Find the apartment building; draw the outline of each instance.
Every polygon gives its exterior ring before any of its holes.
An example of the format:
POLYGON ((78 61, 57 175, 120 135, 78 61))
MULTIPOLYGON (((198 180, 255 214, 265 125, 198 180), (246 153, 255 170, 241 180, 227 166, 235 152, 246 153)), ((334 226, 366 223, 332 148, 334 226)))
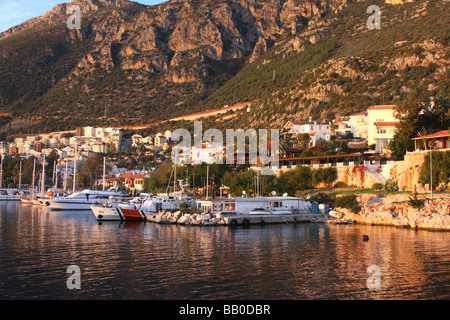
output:
POLYGON ((399 120, 395 118, 395 105, 379 105, 370 107, 367 111, 367 137, 368 145, 376 144, 376 152, 381 153, 386 152, 388 147, 389 143, 393 140, 397 125, 399 124, 399 120))

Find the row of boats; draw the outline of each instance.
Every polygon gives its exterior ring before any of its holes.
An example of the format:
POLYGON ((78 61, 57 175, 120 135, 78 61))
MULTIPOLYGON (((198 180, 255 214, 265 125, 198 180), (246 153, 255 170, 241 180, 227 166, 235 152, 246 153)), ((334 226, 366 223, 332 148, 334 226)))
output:
POLYGON ((212 214, 231 215, 247 214, 252 215, 289 215, 299 213, 312 213, 312 203, 305 199, 287 196, 277 197, 271 197, 208 199, 199 199, 195 200, 182 192, 166 194, 143 194, 139 197, 133 199, 124 193, 113 190, 103 191, 87 189, 67 196, 50 190, 40 197, 32 197, 24 195, 9 195, 25 203, 49 207, 52 210, 63 211, 61 210, 82 211, 91 210, 98 221, 145 221, 148 215, 153 215, 162 211, 179 211, 183 203, 188 207, 193 207, 202 212, 207 212, 212 214))

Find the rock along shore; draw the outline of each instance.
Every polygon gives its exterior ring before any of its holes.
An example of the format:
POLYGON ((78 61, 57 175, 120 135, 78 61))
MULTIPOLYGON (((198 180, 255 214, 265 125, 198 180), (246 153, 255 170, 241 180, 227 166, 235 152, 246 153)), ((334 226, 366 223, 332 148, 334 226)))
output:
POLYGON ((415 196, 406 194, 390 195, 383 197, 373 194, 362 194, 356 199, 362 208, 360 213, 356 214, 345 208, 336 208, 330 212, 330 223, 356 223, 402 227, 443 231, 450 231, 450 194, 445 194, 433 195, 433 200, 427 199, 427 196, 418 196, 417 199, 423 203, 422 207, 413 206, 409 200, 415 196))
POLYGON ((252 224, 267 224, 284 223, 288 224, 301 223, 324 223, 328 217, 324 214, 303 214, 281 215, 247 215, 243 214, 233 215, 229 215, 202 213, 183 213, 180 211, 173 212, 167 211, 163 211, 147 216, 147 221, 160 224, 174 224, 196 226, 242 225, 246 226, 252 224))

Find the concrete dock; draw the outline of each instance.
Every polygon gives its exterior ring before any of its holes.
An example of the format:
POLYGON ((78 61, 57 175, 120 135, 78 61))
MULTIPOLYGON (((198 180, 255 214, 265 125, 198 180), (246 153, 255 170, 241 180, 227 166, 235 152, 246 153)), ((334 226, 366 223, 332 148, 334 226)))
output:
POLYGON ((326 214, 303 213, 301 214, 279 215, 270 214, 270 215, 241 214, 239 215, 233 215, 226 217, 222 217, 222 219, 226 225, 235 226, 240 225, 247 226, 245 225, 266 224, 284 224, 282 223, 290 224, 310 222, 323 222, 327 219, 326 214))

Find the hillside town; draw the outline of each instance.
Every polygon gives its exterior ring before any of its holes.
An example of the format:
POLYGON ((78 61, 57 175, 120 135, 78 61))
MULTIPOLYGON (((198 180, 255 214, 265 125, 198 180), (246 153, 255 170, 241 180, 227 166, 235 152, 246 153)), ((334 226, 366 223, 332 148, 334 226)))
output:
MULTIPOLYGON (((377 105, 369 107, 366 111, 331 120, 315 121, 311 118, 307 120, 290 120, 280 129, 282 142, 280 146, 280 157, 278 167, 270 169, 277 175, 300 164, 313 168, 334 167, 339 171, 337 181, 363 188, 369 188, 374 184, 384 185, 388 179, 392 179, 392 171, 400 162, 391 160, 389 145, 394 137, 399 121, 395 116, 395 105, 377 105), (364 177, 351 177, 347 174, 342 173, 340 169, 360 165, 364 165, 364 177), (326 145, 332 141, 345 143, 345 148, 336 148, 330 153, 326 145)), ((125 138, 122 130, 113 128, 84 127, 74 131, 18 136, 8 143, 4 141, 0 143, 1 157, 8 156, 18 157, 22 160, 32 157, 40 159, 53 153, 57 158, 54 170, 61 177, 72 176, 75 162, 81 163, 94 156, 105 157, 109 169, 106 176, 96 181, 92 188, 105 184, 105 188, 116 188, 121 186, 134 195, 144 191, 144 182, 161 164, 170 160, 171 150, 178 142, 172 140, 172 132, 168 130, 144 137, 136 133, 125 138), (151 156, 154 161, 150 167, 138 162, 139 156, 151 156), (113 157, 119 153, 122 157, 113 157)), ((225 146, 221 143, 212 140, 203 142, 201 147, 195 145, 181 154, 177 165, 207 163, 214 163, 219 155, 225 154, 225 146)), ((419 154, 428 149, 428 139, 437 139, 434 149, 449 149, 449 131, 444 131, 428 136, 415 138, 415 152, 419 154)), ((411 190, 416 189, 417 179, 403 183, 396 172, 401 188, 411 190)), ((259 171, 262 167, 252 166, 255 171, 259 171)), ((59 179, 61 188, 63 179, 59 179)))

